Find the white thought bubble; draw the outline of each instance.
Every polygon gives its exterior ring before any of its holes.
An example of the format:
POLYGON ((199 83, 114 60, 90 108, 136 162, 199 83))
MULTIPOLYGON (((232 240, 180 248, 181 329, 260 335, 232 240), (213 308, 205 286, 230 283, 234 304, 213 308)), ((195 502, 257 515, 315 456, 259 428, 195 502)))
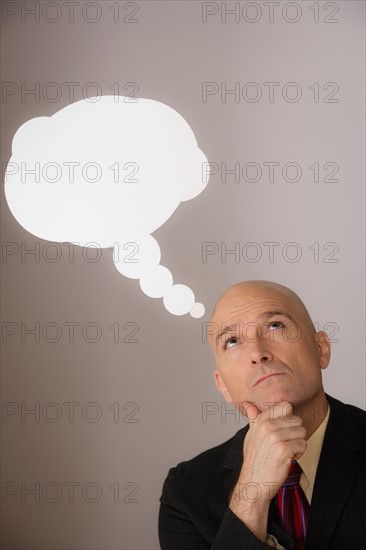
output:
POLYGON ((192 311, 192 318, 204 315, 204 305, 195 302, 193 291, 187 286, 173 284, 173 276, 167 268, 160 265, 160 246, 150 234, 167 221, 182 201, 190 200, 200 194, 208 183, 202 179, 202 165, 208 161, 197 144, 194 134, 185 119, 173 109, 158 101, 146 99, 130 102, 122 96, 101 96, 95 102, 91 98, 73 103, 49 117, 40 117, 29 120, 19 128, 13 138, 12 153, 5 175, 5 194, 10 210, 21 226, 34 235, 49 241, 73 243, 85 247, 113 248, 113 260, 119 272, 129 278, 140 279, 140 287, 149 297, 162 298, 167 310, 174 315, 182 315, 192 311))

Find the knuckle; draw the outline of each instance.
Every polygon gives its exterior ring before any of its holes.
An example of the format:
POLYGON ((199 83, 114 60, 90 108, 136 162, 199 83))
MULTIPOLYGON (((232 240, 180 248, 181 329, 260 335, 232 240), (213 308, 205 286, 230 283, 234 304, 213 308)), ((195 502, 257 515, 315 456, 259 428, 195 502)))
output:
POLYGON ((300 435, 304 438, 306 437, 306 429, 302 426, 298 426, 297 429, 300 435))
POLYGON ((302 451, 304 452, 306 450, 307 446, 307 442, 305 440, 301 440, 302 451))
POLYGON ((277 453, 282 456, 286 454, 287 454, 288 445, 287 442, 283 441, 278 441, 276 446, 277 450, 277 453))

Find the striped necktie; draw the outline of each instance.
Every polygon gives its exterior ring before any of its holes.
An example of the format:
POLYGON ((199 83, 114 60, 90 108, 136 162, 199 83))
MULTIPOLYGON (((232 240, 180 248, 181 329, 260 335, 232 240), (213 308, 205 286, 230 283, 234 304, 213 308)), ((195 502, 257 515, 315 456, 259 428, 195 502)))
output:
POLYGON ((299 482, 302 471, 301 467, 296 461, 292 461, 287 479, 281 488, 278 494, 278 504, 282 527, 294 540, 296 550, 305 550, 306 533, 308 520, 309 504, 303 491, 299 484, 299 482))

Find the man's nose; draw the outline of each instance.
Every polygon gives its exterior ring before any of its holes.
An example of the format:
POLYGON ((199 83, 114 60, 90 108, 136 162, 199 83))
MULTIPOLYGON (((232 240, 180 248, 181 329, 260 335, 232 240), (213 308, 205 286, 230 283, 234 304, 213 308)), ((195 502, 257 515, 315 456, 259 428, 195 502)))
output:
POLYGON ((269 362, 273 360, 273 358, 269 348, 269 343, 267 339, 263 338, 260 328, 258 326, 257 330, 251 330, 251 334, 247 333, 247 339, 249 346, 249 355, 251 364, 254 366, 260 363, 269 362))
POLYGON ((264 363, 272 361, 272 355, 269 350, 262 347, 262 346, 255 345, 251 348, 250 355, 250 360, 252 365, 254 366, 261 363, 264 363))

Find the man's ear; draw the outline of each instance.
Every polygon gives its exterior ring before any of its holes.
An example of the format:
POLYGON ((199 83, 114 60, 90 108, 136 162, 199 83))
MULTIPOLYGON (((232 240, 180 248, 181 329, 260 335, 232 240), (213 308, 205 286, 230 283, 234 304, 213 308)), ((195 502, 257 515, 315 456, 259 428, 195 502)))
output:
POLYGON ((315 340, 318 350, 320 361, 320 365, 322 369, 327 368, 330 360, 331 351, 331 347, 329 338, 326 332, 322 331, 315 333, 315 340))
POLYGON ((228 403, 232 403, 233 401, 226 386, 223 381, 221 376, 218 370, 214 370, 214 375, 215 383, 217 388, 223 396, 228 403))

